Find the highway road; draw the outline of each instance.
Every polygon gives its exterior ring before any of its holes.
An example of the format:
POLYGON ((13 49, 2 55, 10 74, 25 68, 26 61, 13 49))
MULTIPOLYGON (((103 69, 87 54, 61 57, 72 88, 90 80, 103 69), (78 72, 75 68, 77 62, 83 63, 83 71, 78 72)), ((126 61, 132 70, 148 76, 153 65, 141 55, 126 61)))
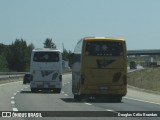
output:
MULTIPOLYGON (((122 103, 109 103, 101 101, 83 101, 79 102, 74 100, 73 97, 71 90, 72 83, 71 82, 71 74, 65 74, 67 75, 63 75, 63 86, 61 94, 54 94, 53 92, 47 91, 46 92, 40 91, 36 93, 31 93, 29 86, 30 85, 23 85, 22 82, 23 81, 4 84, 0 84, 0 94, 1 98, 0 105, 0 111, 38 111, 90 111, 94 111, 96 112, 93 114, 98 116, 98 112, 95 111, 98 111, 107 111, 110 113, 116 113, 120 111, 135 111, 136 113, 139 111, 160 111, 160 95, 156 94, 145 93, 145 92, 129 88, 128 91, 127 95, 123 98, 122 103)), ((132 120, 157 120, 160 118, 156 117, 124 117, 71 117, 65 117, 61 116, 63 117, 58 117, 50 118, 52 117, 41 118, 37 118, 38 120, 42 120, 46 119, 49 120, 53 119, 60 120, 62 119, 73 120, 77 119, 80 120, 123 120, 127 119, 132 120)), ((25 117, 27 118, 19 118, 17 119, 24 120, 32 120, 36 118, 31 118, 25 117)), ((0 120, 3 119, 2 120, 7 118, 0 118, 0 120)))

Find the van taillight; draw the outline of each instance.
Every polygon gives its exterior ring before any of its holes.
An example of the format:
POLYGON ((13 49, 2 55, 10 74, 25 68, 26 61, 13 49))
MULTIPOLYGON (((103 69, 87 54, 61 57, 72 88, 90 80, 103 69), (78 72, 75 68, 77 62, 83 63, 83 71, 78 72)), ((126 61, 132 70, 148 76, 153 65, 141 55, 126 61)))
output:
POLYGON ((124 75, 123 77, 123 81, 124 85, 127 85, 127 75, 124 75))
POLYGON ((59 79, 61 83, 62 81, 62 75, 59 75, 59 79))
POLYGON ((81 74, 81 84, 84 84, 85 76, 84 74, 81 74))

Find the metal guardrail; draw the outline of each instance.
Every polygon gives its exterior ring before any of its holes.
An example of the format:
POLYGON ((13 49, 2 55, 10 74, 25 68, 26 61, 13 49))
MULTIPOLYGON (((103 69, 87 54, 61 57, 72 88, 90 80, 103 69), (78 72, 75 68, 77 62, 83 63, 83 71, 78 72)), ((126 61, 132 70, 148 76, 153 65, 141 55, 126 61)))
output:
POLYGON ((23 77, 26 72, 0 72, 0 81, 3 80, 7 80, 14 79, 18 78, 23 77))
MULTIPOLYGON (((14 79, 15 78, 22 77, 27 73, 29 72, 0 72, 0 80, 14 79)), ((71 69, 65 68, 65 70, 64 68, 62 72, 65 73, 70 73, 71 71, 71 69)))
POLYGON ((0 72, 0 76, 3 75, 11 75, 24 74, 28 72, 0 72))

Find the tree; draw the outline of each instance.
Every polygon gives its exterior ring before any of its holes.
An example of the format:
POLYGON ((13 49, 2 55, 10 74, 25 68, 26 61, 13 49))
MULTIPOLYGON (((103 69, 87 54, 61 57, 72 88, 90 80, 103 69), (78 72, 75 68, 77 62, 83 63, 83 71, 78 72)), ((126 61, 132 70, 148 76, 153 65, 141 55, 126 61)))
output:
POLYGON ((70 57, 72 53, 71 51, 68 51, 64 48, 62 55, 62 59, 68 61, 69 61, 70 57))
POLYGON ((56 47, 55 43, 53 43, 51 38, 47 38, 44 43, 44 48, 56 48, 56 47))
POLYGON ((25 42, 22 38, 20 39, 16 39, 14 43, 13 41, 11 45, 5 45, 1 43, 0 44, 0 71, 4 72, 5 70, 5 72, 10 71, 18 71, 20 72, 25 71, 29 71, 30 61, 31 53, 34 48, 34 45, 32 43, 27 46, 26 40, 25 42))
POLYGON ((1 72, 5 72, 8 71, 8 64, 6 59, 5 56, 1 55, 0 56, 0 70, 1 72))
POLYGON ((26 68, 28 68, 30 59, 30 55, 29 53, 30 51, 28 49, 26 41, 25 42, 22 38, 20 39, 16 39, 16 41, 10 45, 8 50, 7 53, 8 54, 7 57, 8 64, 11 71, 17 71, 19 72, 26 71, 26 68))
POLYGON ((26 65, 27 64, 26 55, 27 46, 26 41, 25 41, 22 39, 16 39, 16 40, 12 45, 12 49, 11 47, 12 51, 12 55, 13 54, 11 63, 13 64, 10 64, 11 66, 10 65, 11 69, 21 72, 19 71, 25 71, 26 65))
POLYGON ((31 53, 34 48, 35 48, 33 44, 32 43, 28 45, 26 51, 26 56, 25 54, 26 59, 25 57, 26 64, 25 62, 26 66, 25 70, 28 71, 30 70, 30 63, 31 53))

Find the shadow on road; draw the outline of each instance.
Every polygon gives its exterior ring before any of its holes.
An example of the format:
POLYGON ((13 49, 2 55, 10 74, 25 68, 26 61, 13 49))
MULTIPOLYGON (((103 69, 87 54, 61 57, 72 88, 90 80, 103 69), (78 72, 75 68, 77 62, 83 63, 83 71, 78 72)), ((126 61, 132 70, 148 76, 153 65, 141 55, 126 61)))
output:
POLYGON ((55 92, 48 90, 44 91, 38 90, 40 91, 31 92, 33 91, 22 91, 19 93, 24 94, 56 94, 58 93, 53 93, 55 92))
POLYGON ((62 98, 60 99, 67 103, 81 103, 85 102, 94 103, 116 103, 114 104, 118 103, 116 104, 120 103, 124 103, 122 102, 115 102, 108 100, 94 99, 85 99, 85 98, 79 101, 74 99, 75 98, 62 98))
POLYGON ((84 101, 79 101, 72 98, 59 98, 62 100, 67 103, 82 103, 84 101))

